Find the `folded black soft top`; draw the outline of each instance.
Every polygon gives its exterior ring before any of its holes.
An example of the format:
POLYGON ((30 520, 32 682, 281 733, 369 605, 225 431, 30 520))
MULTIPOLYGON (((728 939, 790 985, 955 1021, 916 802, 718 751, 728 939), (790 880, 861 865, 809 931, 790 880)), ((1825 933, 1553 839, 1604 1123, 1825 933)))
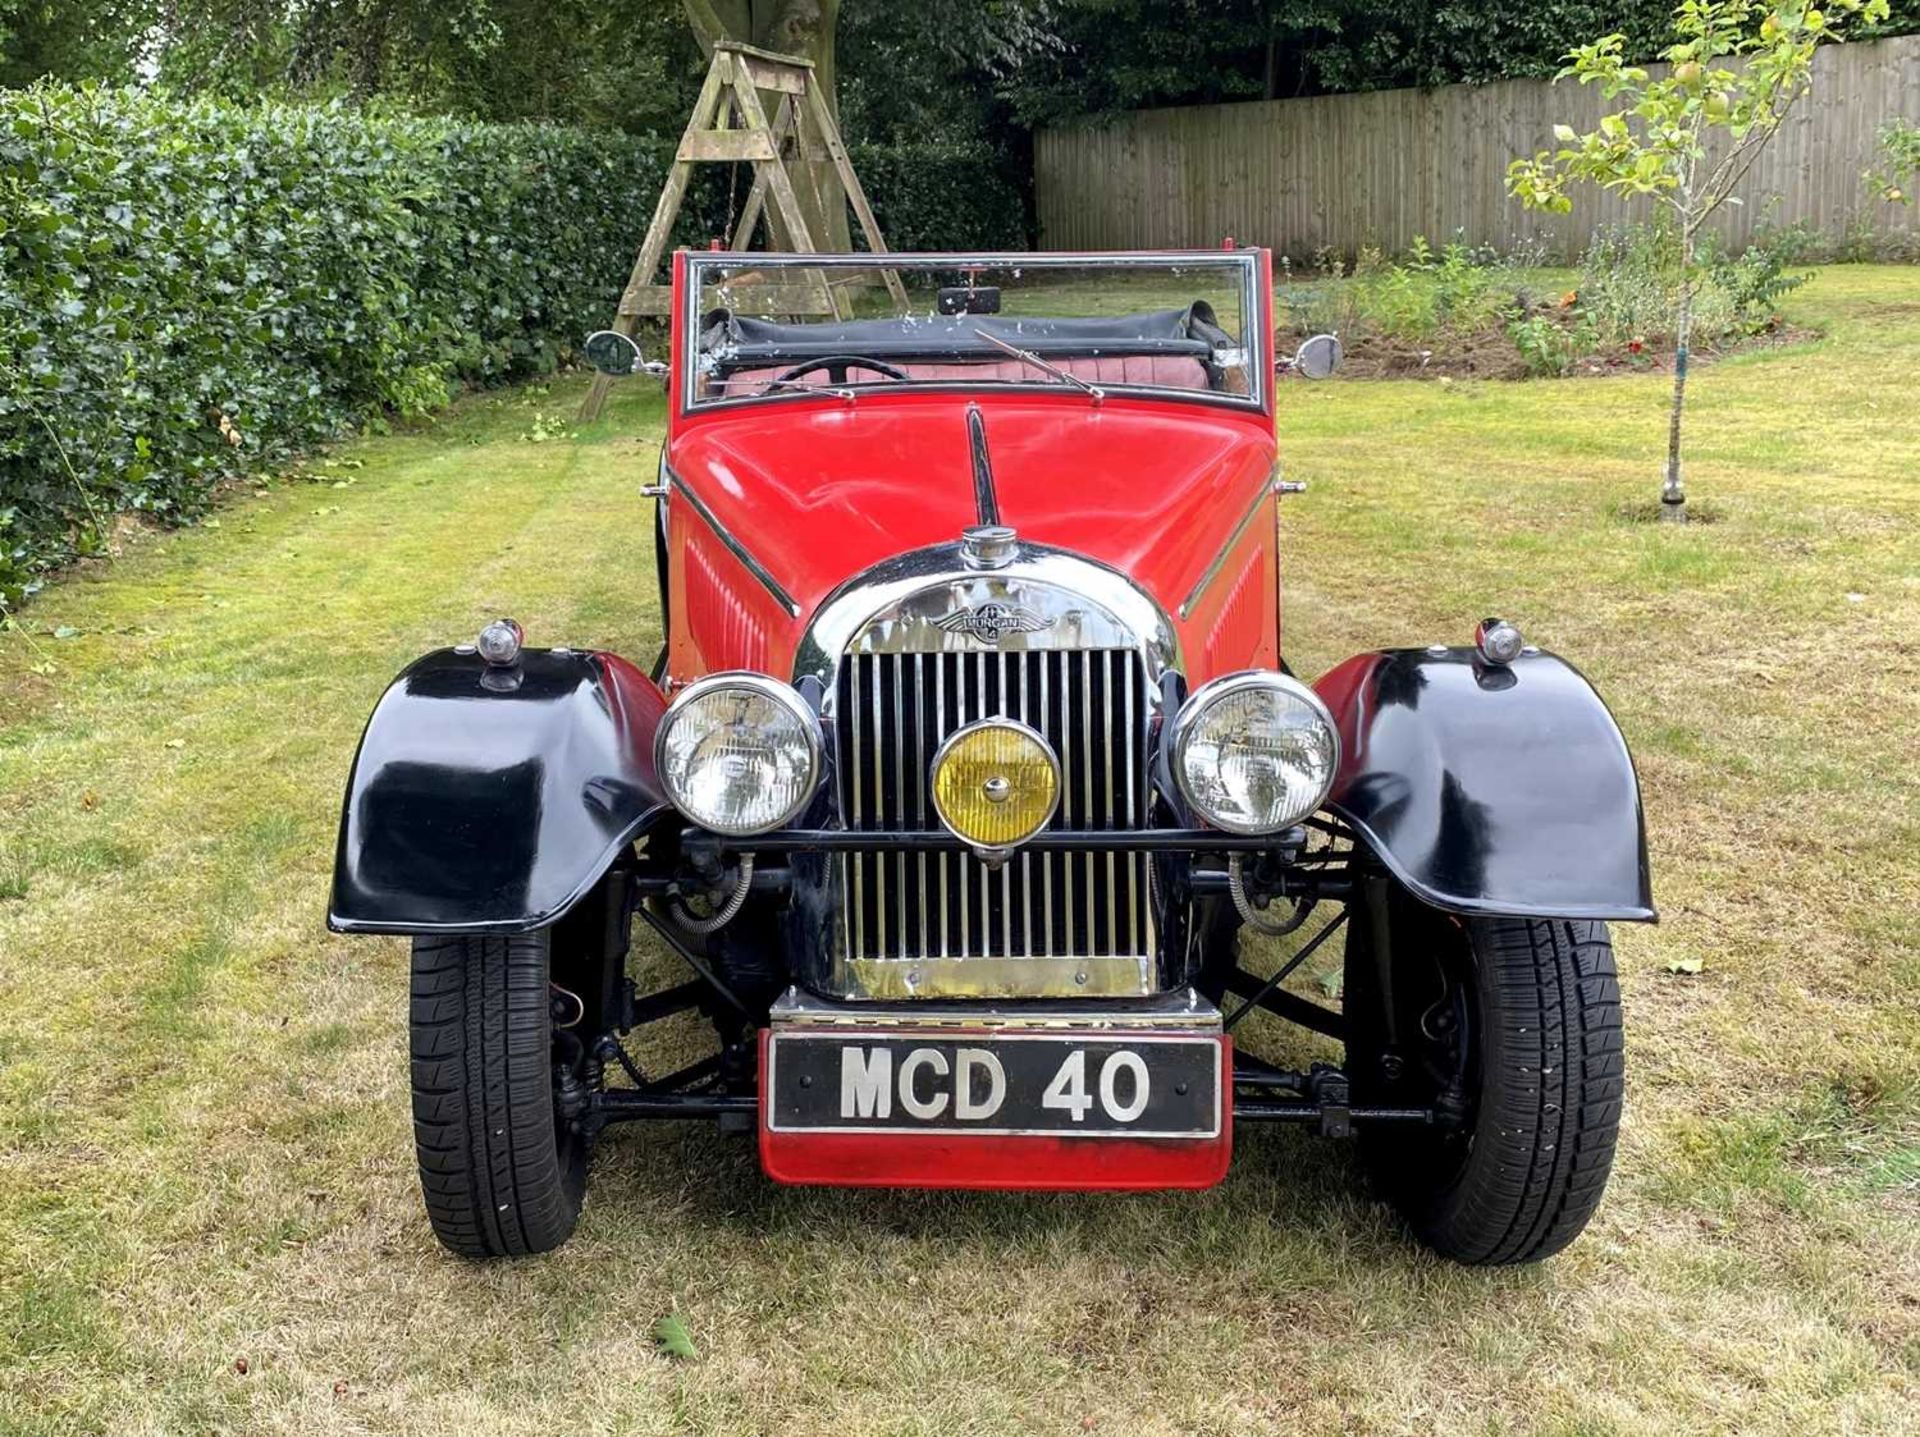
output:
POLYGON ((738 315, 721 308, 708 313, 702 327, 701 352, 732 368, 773 360, 803 360, 833 355, 861 355, 875 358, 932 359, 990 357, 1000 352, 980 332, 1040 355, 1073 356, 1179 354, 1206 356, 1232 341, 1217 325, 1210 305, 1198 300, 1184 308, 1112 317, 1068 318, 960 315, 917 316, 832 323, 780 323, 738 315))

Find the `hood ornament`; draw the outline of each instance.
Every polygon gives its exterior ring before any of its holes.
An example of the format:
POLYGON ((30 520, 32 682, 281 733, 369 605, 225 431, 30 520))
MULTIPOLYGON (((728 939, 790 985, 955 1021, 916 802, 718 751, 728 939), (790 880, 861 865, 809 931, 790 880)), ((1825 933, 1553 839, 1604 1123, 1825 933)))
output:
POLYGON ((991 646, 997 646, 1004 635, 1012 633, 1035 633, 1052 627, 1056 619, 1043 616, 1023 606, 999 601, 988 601, 968 608, 955 610, 934 621, 936 626, 944 632, 962 634, 991 646))

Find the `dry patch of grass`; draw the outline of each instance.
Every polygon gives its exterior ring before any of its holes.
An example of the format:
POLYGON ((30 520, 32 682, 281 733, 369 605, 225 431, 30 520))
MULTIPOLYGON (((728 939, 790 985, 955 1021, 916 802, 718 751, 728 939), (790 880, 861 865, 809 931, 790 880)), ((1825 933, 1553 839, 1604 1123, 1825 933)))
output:
MULTIPOLYGON (((1289 384, 1281 437, 1307 497, 1286 500, 1289 658, 1314 673, 1361 647, 1457 639, 1490 610, 1579 662, 1613 703, 1642 765, 1663 925, 1618 931, 1633 1064, 1623 1153, 1611 1196, 1585 1240, 1544 1268, 1485 1274, 1446 1266, 1412 1247, 1339 1149, 1295 1133, 1247 1133, 1230 1181, 1210 1194, 1141 1198, 800 1192, 765 1184, 749 1147, 703 1129, 640 1128, 611 1136, 577 1240, 546 1260, 476 1268, 439 1251, 416 1204, 405 1097, 402 944, 329 938, 320 927, 341 781, 366 710, 400 664, 504 609, 542 638, 650 655, 658 640, 646 506, 660 401, 630 385, 601 425, 571 433, 576 384, 480 400, 432 428, 356 446, 361 462, 229 507, 219 527, 166 536, 41 596, 29 636, 0 634, 0 1433, 1071 1432, 1909 1432, 1920 1403, 1920 663, 1920 511, 1910 377, 1920 363, 1920 271, 1828 269, 1787 306, 1825 342, 1718 364, 1697 387, 1693 483, 1719 522, 1678 531, 1621 517, 1656 487, 1662 409, 1658 375, 1567 385, 1289 384), (704 1357, 681 1365, 658 1356, 648 1330, 669 1309, 680 1311, 704 1357)), ((691 1025, 654 1040, 691 1049, 691 1025)))

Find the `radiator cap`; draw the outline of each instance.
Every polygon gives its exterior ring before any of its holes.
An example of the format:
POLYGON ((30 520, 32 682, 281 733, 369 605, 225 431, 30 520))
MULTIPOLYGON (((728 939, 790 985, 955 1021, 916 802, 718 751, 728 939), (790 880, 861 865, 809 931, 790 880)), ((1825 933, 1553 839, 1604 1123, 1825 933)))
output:
POLYGON ((1017 555, 1017 537, 1014 528, 1003 525, 977 525, 962 530, 961 558, 968 567, 979 569, 996 569, 1010 564, 1017 555))

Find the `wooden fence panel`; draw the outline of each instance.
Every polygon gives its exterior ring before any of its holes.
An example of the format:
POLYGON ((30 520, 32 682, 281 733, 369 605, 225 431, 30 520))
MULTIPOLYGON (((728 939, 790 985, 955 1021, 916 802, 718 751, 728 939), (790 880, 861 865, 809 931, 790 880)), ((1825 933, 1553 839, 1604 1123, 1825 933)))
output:
MULTIPOLYGON (((1647 216, 1649 201, 1625 201, 1577 185, 1570 214, 1528 212, 1504 193, 1508 162, 1551 145, 1556 122, 1588 130, 1612 107, 1595 86, 1520 80, 1490 84, 1142 111, 1108 125, 1049 129, 1035 136, 1036 201, 1043 247, 1057 249, 1211 247, 1228 235, 1303 259, 1322 246, 1350 252, 1367 243, 1399 252, 1420 234, 1437 244, 1456 237, 1505 249, 1538 238, 1560 255, 1576 255, 1596 227, 1647 216)), ((1814 91, 1797 106, 1737 192, 1744 203, 1723 208, 1714 226, 1738 248, 1760 224, 1806 223, 1834 239, 1859 223, 1885 234, 1920 226, 1920 206, 1892 206, 1868 195, 1861 174, 1879 163, 1876 134, 1895 115, 1920 121, 1920 36, 1824 47, 1816 56, 1814 91)))

